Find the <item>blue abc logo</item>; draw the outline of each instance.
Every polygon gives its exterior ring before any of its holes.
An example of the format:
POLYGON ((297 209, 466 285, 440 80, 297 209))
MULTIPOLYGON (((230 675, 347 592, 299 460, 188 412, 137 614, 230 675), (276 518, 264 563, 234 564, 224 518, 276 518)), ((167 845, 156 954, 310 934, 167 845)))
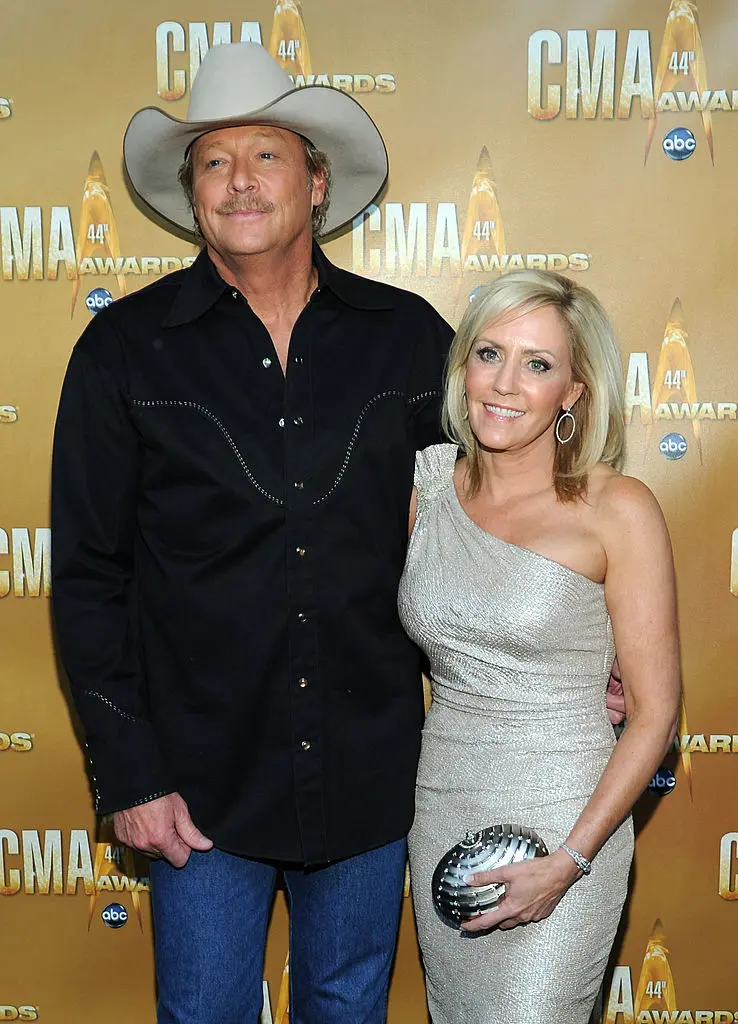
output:
POLYGON ((648 787, 649 792, 660 797, 671 793, 676 784, 676 778, 673 772, 669 769, 662 766, 657 770, 648 787))
POLYGON ((659 451, 668 461, 675 461, 684 457, 688 449, 688 445, 684 436, 678 433, 670 433, 661 438, 659 445, 659 451))
POLYGON ((107 307, 114 301, 111 293, 106 288, 95 288, 86 296, 86 304, 87 308, 91 313, 96 314, 101 310, 107 307))
POLYGON ((104 922, 108 927, 116 929, 121 927, 127 923, 128 917, 128 913, 125 907, 117 903, 107 905, 101 915, 104 922))
POLYGON ((669 131, 665 136, 662 145, 664 152, 672 159, 678 161, 684 160, 692 155, 696 147, 696 142, 694 134, 688 129, 683 127, 678 127, 669 131))

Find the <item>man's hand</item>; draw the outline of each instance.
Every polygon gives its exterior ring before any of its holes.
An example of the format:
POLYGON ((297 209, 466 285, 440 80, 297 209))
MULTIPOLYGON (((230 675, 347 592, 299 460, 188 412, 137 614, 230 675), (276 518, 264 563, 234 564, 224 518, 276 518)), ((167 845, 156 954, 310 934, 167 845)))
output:
POLYGON ((624 693, 621 679, 618 661, 616 656, 611 672, 606 694, 606 700, 608 716, 613 725, 617 725, 624 721, 626 713, 624 693))
POLYGON ((132 808, 117 812, 113 816, 115 835, 122 844, 155 858, 163 858, 176 868, 186 865, 192 849, 204 852, 212 848, 213 842, 198 830, 191 819, 186 803, 178 793, 171 793, 132 808))

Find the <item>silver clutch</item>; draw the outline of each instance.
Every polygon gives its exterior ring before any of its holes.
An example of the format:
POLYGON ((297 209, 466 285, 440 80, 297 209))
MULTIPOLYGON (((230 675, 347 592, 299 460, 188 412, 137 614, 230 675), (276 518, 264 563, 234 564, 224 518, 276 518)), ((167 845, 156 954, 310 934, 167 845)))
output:
POLYGON ((441 858, 434 872, 432 882, 432 896, 438 914, 445 923, 455 928, 494 907, 505 894, 505 886, 502 882, 472 887, 464 881, 468 874, 490 870, 549 854, 544 841, 532 830, 516 824, 494 825, 478 832, 468 832, 464 838, 441 858))

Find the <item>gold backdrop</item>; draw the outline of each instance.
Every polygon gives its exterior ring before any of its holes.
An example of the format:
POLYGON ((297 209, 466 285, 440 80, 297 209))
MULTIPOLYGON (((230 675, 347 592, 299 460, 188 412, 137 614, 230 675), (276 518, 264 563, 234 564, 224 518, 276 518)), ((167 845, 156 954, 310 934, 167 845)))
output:
MULTIPOLYGON (((738 982, 735 965, 738 882, 738 699, 734 682, 738 572, 736 324, 738 299, 733 270, 738 223, 734 178, 738 154, 738 25, 732 0, 595 0, 455 1, 280 0, 139 2, 85 8, 40 1, 5 6, 0 33, 0 467, 3 482, 0 518, 0 634, 4 670, 0 709, 0 1021, 155 1021, 147 868, 119 850, 105 825, 97 832, 75 728, 58 681, 50 621, 49 449, 59 388, 72 345, 92 314, 113 299, 193 260, 194 248, 143 216, 127 190, 121 164, 121 137, 129 116, 141 106, 158 105, 183 118, 193 75, 209 45, 242 38, 263 41, 300 84, 313 82, 355 93, 381 127, 392 159, 389 189, 327 252, 342 266, 421 292, 454 324, 473 289, 506 269, 523 265, 563 269, 594 289, 612 314, 622 346, 627 395, 629 470, 652 486, 665 509, 676 551, 686 697, 676 748, 637 807, 638 837, 632 896, 603 994, 602 1022, 738 1022, 738 982)), ((406 901, 390 1004, 391 1024, 426 1021, 410 899, 406 901)), ((279 895, 269 938, 266 972, 270 1000, 262 1021, 287 1021, 282 973, 287 950, 284 902, 279 895)))

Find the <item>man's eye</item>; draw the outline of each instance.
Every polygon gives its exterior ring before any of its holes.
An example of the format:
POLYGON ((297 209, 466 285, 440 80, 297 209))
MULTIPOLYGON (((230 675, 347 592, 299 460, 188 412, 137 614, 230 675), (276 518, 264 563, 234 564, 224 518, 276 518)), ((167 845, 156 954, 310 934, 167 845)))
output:
POLYGON ((271 152, 264 152, 259 155, 263 159, 271 160, 274 156, 275 155, 271 152))
POLYGON ((210 160, 209 160, 206 165, 208 168, 213 167, 218 165, 222 162, 220 158, 214 158, 210 160))

